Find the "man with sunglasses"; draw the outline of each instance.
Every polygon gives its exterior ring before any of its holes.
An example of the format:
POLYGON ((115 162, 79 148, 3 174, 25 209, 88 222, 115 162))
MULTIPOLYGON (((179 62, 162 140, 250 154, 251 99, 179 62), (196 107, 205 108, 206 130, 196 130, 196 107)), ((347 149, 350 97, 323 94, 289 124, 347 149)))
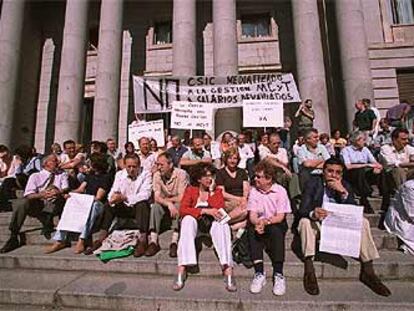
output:
MULTIPOLYGON (((303 279, 305 291, 311 295, 319 295, 319 289, 313 265, 313 260, 316 253, 316 241, 320 231, 321 222, 328 214, 326 210, 322 208, 324 202, 331 202, 339 204, 348 204, 355 205, 356 202, 351 189, 349 185, 343 181, 342 177, 344 169, 344 165, 340 159, 335 158, 331 158, 324 163, 323 170, 323 178, 312 177, 308 182, 302 194, 302 200, 299 212, 300 220, 298 229, 301 239, 302 250, 304 257, 304 277, 303 279)), ((361 267, 359 279, 363 283, 377 294, 383 296, 387 296, 392 295, 390 291, 381 281, 374 272, 372 260, 379 258, 379 255, 373 240, 370 227, 368 220, 364 217, 361 235, 360 257, 361 267)))

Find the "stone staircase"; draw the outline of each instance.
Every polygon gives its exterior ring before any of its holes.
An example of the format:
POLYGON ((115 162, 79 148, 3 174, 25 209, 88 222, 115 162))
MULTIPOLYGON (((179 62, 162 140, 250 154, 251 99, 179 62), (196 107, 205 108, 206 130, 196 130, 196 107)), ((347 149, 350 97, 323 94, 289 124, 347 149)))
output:
MULTIPOLYGON (((380 259, 375 262, 375 269, 392 291, 392 296, 385 298, 376 295, 358 281, 359 264, 355 259, 332 256, 323 256, 323 262, 315 262, 315 267, 321 291, 319 296, 310 296, 304 291, 302 283, 303 265, 291 248, 292 236, 290 232, 287 234, 285 272, 287 279, 287 294, 281 298, 272 295, 270 277, 264 291, 258 295, 250 294, 248 290, 253 272, 239 265, 234 269, 239 291, 230 294, 224 289, 219 264, 212 249, 204 248, 200 255, 200 273, 189 275, 185 288, 179 292, 174 292, 171 288, 177 261, 168 257, 168 246, 171 232, 167 232, 161 236, 161 250, 155 257, 145 257, 137 259, 132 257, 117 260, 104 264, 93 256, 77 255, 73 254, 73 249, 68 248, 54 254, 47 255, 43 254, 43 247, 50 242, 40 235, 40 225, 36 219, 28 219, 24 228, 27 245, 7 254, 0 254, 0 310, 254 310, 268 310, 280 307, 287 310, 414 310, 414 258, 396 251, 397 243, 396 238, 376 228, 379 214, 368 215, 373 231, 375 242, 380 250, 380 259)), ((0 241, 1 245, 8 237, 7 227, 12 213, 0 213, 0 241)), ((265 268, 270 276, 271 267, 268 261, 265 268)), ((373 199, 373 205, 377 210, 380 203, 373 199)), ((288 217, 290 224, 293 217, 288 217)))

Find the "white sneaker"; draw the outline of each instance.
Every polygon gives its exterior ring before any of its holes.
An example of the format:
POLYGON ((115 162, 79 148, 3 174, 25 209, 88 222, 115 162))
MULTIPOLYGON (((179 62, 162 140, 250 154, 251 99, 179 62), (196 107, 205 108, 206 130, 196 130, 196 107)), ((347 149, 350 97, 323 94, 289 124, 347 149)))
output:
POLYGON ((286 290, 286 281, 284 276, 280 274, 276 274, 274 277, 273 292, 273 294, 277 296, 281 296, 285 294, 286 290))
POLYGON ((266 283, 266 278, 264 274, 260 273, 257 273, 255 274, 250 286, 250 292, 254 294, 257 294, 261 292, 263 287, 266 283))

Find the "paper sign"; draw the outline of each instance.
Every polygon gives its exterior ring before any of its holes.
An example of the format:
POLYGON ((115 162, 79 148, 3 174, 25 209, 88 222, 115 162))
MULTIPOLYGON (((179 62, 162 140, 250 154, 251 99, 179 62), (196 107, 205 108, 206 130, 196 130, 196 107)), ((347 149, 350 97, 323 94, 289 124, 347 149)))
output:
POLYGON ((164 125, 163 120, 153 120, 155 121, 142 122, 134 124, 128 125, 128 140, 134 143, 135 149, 139 149, 138 140, 142 137, 146 137, 150 139, 152 138, 156 140, 158 147, 163 147, 165 144, 164 129, 164 125))
POLYGON ((361 236, 363 216, 363 207, 361 206, 343 204, 327 203, 323 203, 322 207, 329 212, 328 216, 323 220, 321 228, 320 251, 325 252, 358 258, 360 253, 361 236))
POLYGON ((283 101, 272 101, 250 100, 244 100, 243 103, 243 127, 283 127, 284 123, 283 105, 283 101))
POLYGON ((209 104, 200 103, 194 102, 172 102, 171 119, 171 128, 179 129, 206 130, 213 130, 213 106, 209 104))
POLYGON ((66 201, 60 220, 56 229, 65 231, 81 233, 84 229, 88 219, 94 199, 93 195, 82 194, 76 193, 69 193, 70 197, 66 201))

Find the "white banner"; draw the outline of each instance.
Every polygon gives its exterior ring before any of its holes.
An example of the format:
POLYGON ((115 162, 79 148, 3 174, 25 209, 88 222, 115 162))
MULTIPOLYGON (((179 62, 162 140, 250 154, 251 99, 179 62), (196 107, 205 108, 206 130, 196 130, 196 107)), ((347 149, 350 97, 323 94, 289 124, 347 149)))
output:
POLYGON ((171 128, 179 129, 202 130, 213 130, 213 109, 212 105, 202 103, 186 102, 172 102, 171 119, 171 128))
POLYGON ((271 73, 267 74, 238 75, 221 77, 207 76, 173 77, 147 77, 133 76, 135 113, 154 113, 167 112, 171 111, 173 101, 197 102, 213 104, 215 108, 225 107, 241 106, 243 100, 260 100, 265 101, 280 100, 286 103, 301 101, 295 81, 292 74, 288 73, 284 74, 271 73))
POLYGON ((135 145, 135 149, 139 149, 138 140, 142 137, 152 138, 156 140, 158 147, 162 147, 165 145, 164 126, 163 120, 147 121, 142 121, 138 123, 133 123, 128 126, 128 141, 130 141, 135 145))
POLYGON ((89 216, 92 205, 94 201, 94 196, 85 194, 74 193, 70 193, 68 198, 65 204, 61 217, 57 227, 57 230, 67 231, 81 233, 84 229, 89 216))
POLYGON ((243 101, 243 127, 283 127, 284 123, 283 101, 271 101, 251 100, 243 101))
POLYGON ((327 203, 323 203, 322 207, 328 211, 328 216, 322 221, 320 245, 319 249, 321 252, 325 252, 358 258, 360 253, 361 236, 363 216, 363 207, 361 206, 343 204, 327 203))

